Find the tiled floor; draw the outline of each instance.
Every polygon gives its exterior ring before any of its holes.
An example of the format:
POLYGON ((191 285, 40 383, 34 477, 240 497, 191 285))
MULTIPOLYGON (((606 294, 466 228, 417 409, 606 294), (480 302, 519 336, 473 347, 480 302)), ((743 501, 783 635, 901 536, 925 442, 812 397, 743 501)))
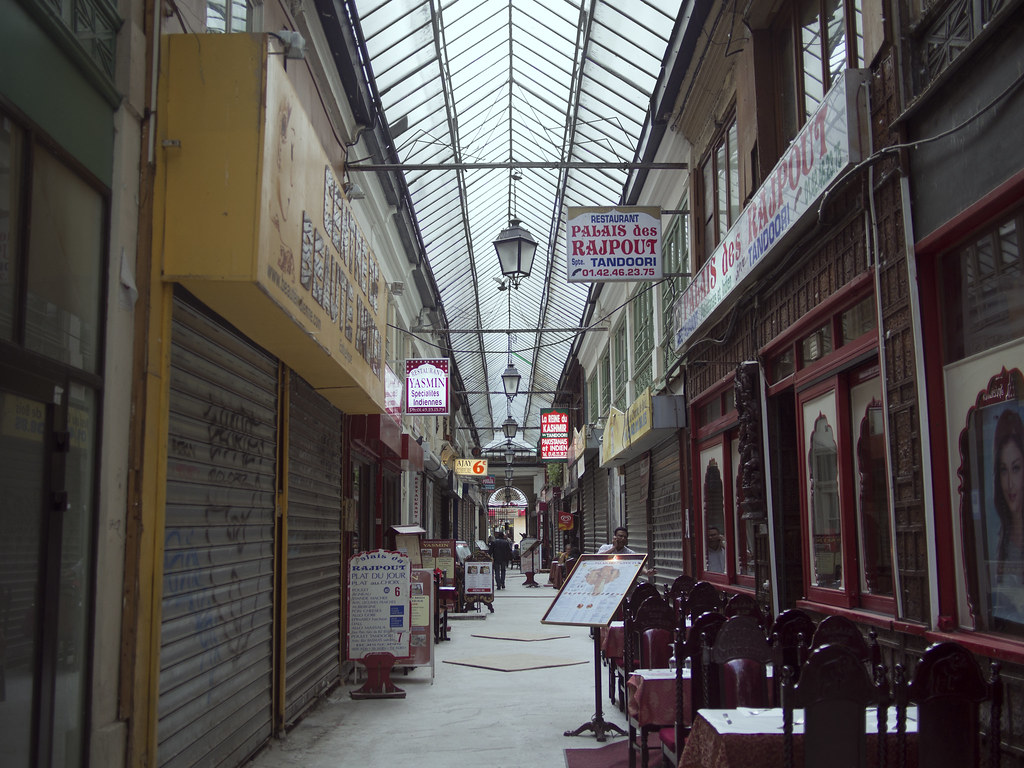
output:
MULTIPOLYGON (((392 766, 396 768, 449 768, 470 764, 491 768, 565 768, 564 748, 603 747, 590 732, 571 738, 563 734, 591 721, 595 711, 594 645, 587 627, 545 625, 540 622, 556 592, 551 587, 527 588, 519 571, 508 571, 507 589, 497 592, 494 613, 471 614, 450 620, 450 640, 436 645, 433 684, 429 667, 415 668, 408 675, 396 674, 393 682, 407 692, 404 699, 353 700, 348 693, 360 686, 349 680, 307 714, 283 740, 273 742, 251 762, 251 768, 335 768, 349 766, 392 766), (509 672, 445 663, 444 659, 464 659, 499 654, 526 654, 581 661, 585 664, 509 672), (476 637, 472 634, 570 635, 564 638, 528 642, 476 637)), ((625 716, 609 703, 606 689, 601 692, 603 719, 626 729, 625 716)), ((547 582, 546 574, 536 577, 541 585, 547 582)), ((602 687, 608 677, 601 667, 602 687)))

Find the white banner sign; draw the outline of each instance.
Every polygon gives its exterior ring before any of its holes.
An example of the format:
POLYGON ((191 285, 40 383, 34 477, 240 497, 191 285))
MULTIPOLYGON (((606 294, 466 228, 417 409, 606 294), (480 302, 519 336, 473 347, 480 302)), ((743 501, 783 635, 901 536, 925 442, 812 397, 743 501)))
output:
POLYGON ((488 461, 484 459, 455 459, 455 475, 466 475, 478 477, 482 477, 486 475, 488 470, 488 461))
POLYGON ((858 70, 847 70, 844 77, 831 89, 818 109, 799 132, 759 190, 721 242, 673 306, 674 347, 677 352, 696 331, 740 284, 762 270, 757 269, 805 215, 816 215, 816 204, 826 187, 853 162, 860 160, 860 113, 857 103, 862 76, 858 70))
POLYGON ((596 282, 660 280, 662 275, 660 207, 628 207, 617 208, 601 207, 567 207, 567 282, 596 282))
POLYGON ((406 359, 406 414, 416 414, 447 415, 449 398, 449 359, 406 359))

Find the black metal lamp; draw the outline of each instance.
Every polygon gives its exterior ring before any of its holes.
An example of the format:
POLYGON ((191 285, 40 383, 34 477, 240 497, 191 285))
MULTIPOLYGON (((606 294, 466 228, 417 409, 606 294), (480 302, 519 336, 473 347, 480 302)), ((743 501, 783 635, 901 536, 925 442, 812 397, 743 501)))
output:
POLYGON ((504 434, 507 439, 512 440, 516 435, 518 429, 518 425, 513 417, 510 416, 503 422, 502 427, 504 434))
POLYGON ((502 273, 509 281, 512 287, 518 289, 521 280, 530 275, 538 243, 522 225, 521 221, 513 217, 510 221, 509 227, 503 230, 493 244, 498 256, 502 273))
POLYGON ((507 367, 502 375, 503 386, 506 396, 510 399, 514 398, 518 393, 521 378, 520 374, 510 359, 507 367))

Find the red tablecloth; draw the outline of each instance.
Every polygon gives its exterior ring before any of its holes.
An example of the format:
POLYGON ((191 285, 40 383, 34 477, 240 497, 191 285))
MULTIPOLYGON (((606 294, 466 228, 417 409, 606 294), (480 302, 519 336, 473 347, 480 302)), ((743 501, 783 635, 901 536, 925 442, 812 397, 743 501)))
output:
MULTIPOLYGON (((627 681, 627 705, 630 716, 636 719, 638 726, 665 725, 674 725, 676 714, 676 694, 675 671, 671 669, 640 669, 633 672, 627 681)), ((684 722, 689 722, 691 701, 690 690, 690 669, 683 669, 684 722)))
POLYGON ((612 621, 608 626, 601 628, 601 646, 603 655, 607 658, 622 659, 624 650, 624 621, 612 621))
MULTIPOLYGON (((777 768, 783 764, 784 744, 781 709, 751 710, 741 708, 737 710, 699 710, 679 759, 678 768, 777 768)), ((869 709, 866 722, 868 732, 866 754, 868 768, 877 766, 877 741, 875 712, 869 709)), ((793 745, 794 765, 803 765, 802 722, 802 711, 796 710, 793 745)), ((916 734, 916 720, 907 720, 907 765, 917 765, 916 734)), ((893 732, 886 736, 887 766, 897 765, 897 737, 893 732)), ((890 727, 896 720, 892 710, 889 717, 890 727)))

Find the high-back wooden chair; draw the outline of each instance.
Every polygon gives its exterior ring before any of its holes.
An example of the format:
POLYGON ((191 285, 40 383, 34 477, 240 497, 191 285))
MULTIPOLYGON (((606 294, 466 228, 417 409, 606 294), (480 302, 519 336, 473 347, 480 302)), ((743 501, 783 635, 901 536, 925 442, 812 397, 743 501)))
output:
POLYGON ((712 646, 720 628, 726 620, 723 614, 716 612, 707 612, 695 618, 687 627, 685 614, 677 615, 675 654, 677 662, 675 681, 676 704, 675 709, 676 719, 673 726, 660 729, 658 734, 662 744, 662 753, 669 765, 676 765, 684 743, 692 724, 686 717, 686 690, 684 668, 690 668, 690 713, 695 714, 699 708, 708 706, 708 699, 718 700, 718 679, 704 683, 703 648, 712 646))
POLYGON ((998 768, 1000 761, 1002 686, 998 662, 993 663, 991 680, 986 681, 974 656, 962 646, 953 642, 941 642, 932 645, 924 653, 904 691, 905 684, 902 669, 898 669, 895 679, 899 741, 900 768, 906 763, 905 729, 901 725, 907 703, 917 705, 917 765, 921 768, 947 768, 981 765, 979 705, 989 700, 989 717, 987 761, 989 768, 998 768))
POLYGON ((722 612, 722 602, 721 595, 715 585, 710 582, 698 581, 691 588, 682 605, 682 613, 692 620, 705 612, 722 612))
POLYGON ((793 608, 783 611, 776 617, 768 634, 773 650, 775 674, 773 681, 776 692, 776 702, 780 701, 779 697, 781 681, 781 677, 777 672, 785 666, 791 669, 794 684, 799 678, 799 671, 807 657, 816 626, 811 616, 799 609, 793 608))
POLYGON ((747 593, 737 593, 730 596, 726 602, 725 607, 723 612, 726 618, 743 615, 754 617, 763 630, 768 625, 768 619, 765 613, 754 597, 747 593))
POLYGON ((666 586, 665 596, 670 606, 678 610, 678 602, 681 598, 685 599, 696 582, 693 576, 684 574, 675 578, 671 584, 666 586))
POLYGON ((866 707, 878 703, 878 691, 865 664, 850 647, 840 644, 826 644, 813 649, 803 666, 798 684, 792 682, 792 670, 788 667, 783 669, 782 699, 784 746, 784 768, 793 768, 793 721, 795 709, 802 708, 804 713, 803 768, 864 768, 866 764, 866 707))
POLYGON ((720 703, 724 708, 747 707, 767 707, 770 703, 767 676, 767 669, 772 660, 772 649, 756 615, 737 615, 728 618, 721 626, 711 647, 710 662, 718 666, 721 697, 720 703))
MULTIPOLYGON (((638 608, 632 620, 632 633, 638 646, 635 667, 630 664, 631 657, 627 654, 625 658, 626 664, 622 674, 627 680, 634 668, 666 668, 673 653, 672 644, 675 626, 675 612, 663 598, 659 596, 646 598, 638 608)), ((630 768, 635 767, 636 755, 641 755, 642 768, 647 768, 649 761, 648 735, 666 723, 641 725, 627 707, 629 744, 630 748, 629 762, 630 768)))
POLYGON ((652 597, 661 598, 659 591, 654 585, 648 582, 639 582, 626 596, 622 603, 621 610, 624 634, 623 639, 623 657, 606 657, 605 662, 608 667, 608 693, 611 703, 618 706, 620 710, 625 711, 626 704, 624 696, 625 692, 625 678, 622 673, 625 665, 624 660, 628 654, 633 654, 634 660, 638 647, 636 643, 632 642, 630 628, 639 606, 646 600, 652 597))

